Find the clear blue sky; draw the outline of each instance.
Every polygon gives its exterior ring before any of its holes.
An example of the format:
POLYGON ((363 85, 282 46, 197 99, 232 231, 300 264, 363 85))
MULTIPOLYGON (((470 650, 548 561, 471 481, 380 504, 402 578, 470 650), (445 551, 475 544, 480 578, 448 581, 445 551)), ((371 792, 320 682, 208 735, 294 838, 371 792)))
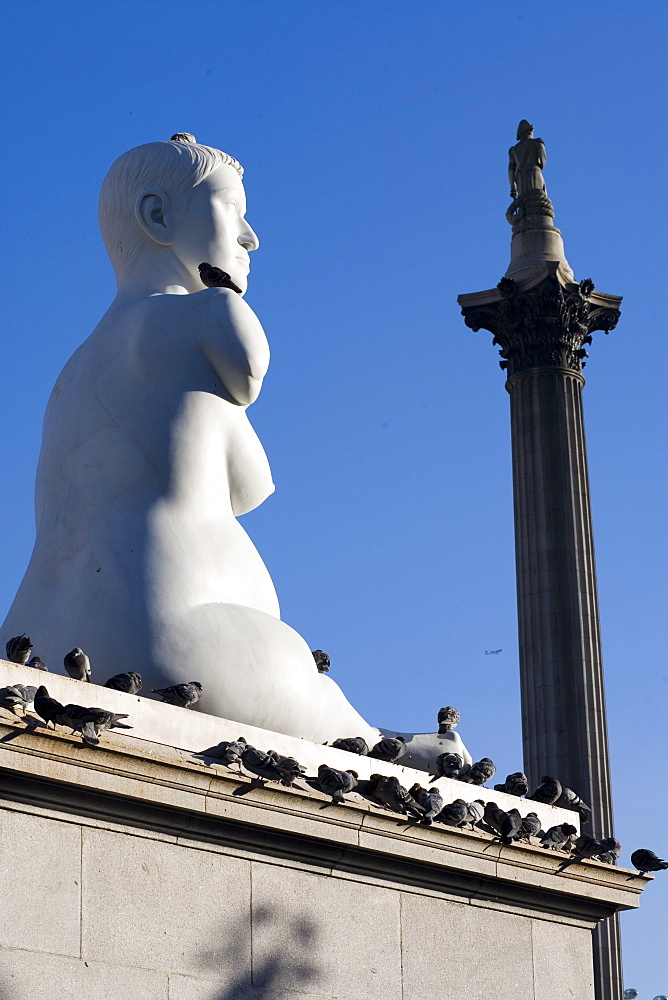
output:
MULTIPOLYGON (((575 3, 298 0, 193 3, 150 0, 78 3, 6 3, 2 60, 4 193, 2 206, 3 364, 2 617, 25 570, 33 540, 32 491, 45 403, 62 365, 95 325, 114 293, 113 275, 97 230, 96 205, 101 180, 114 157, 132 146, 186 130, 239 158, 245 166, 250 219, 261 238, 247 297, 268 332, 274 358, 260 398, 249 413, 272 463, 277 493, 243 521, 273 574, 286 621, 332 657, 332 674, 368 721, 405 730, 431 730, 438 706, 454 703, 462 713, 461 733, 475 757, 491 755, 502 775, 521 767, 521 757, 508 398, 490 334, 469 332, 458 313, 457 294, 495 286, 508 262, 506 155, 520 117, 529 117, 548 146, 546 180, 572 268, 605 292, 624 295, 622 319, 612 335, 596 334, 586 372, 585 401, 618 835, 628 853, 640 845, 668 855, 664 778, 666 753, 666 542, 665 307, 659 296, 665 272, 665 135, 660 129, 667 44, 664 3, 575 3)), ((626 984, 639 988, 641 1000, 668 991, 665 948, 668 878, 659 876, 643 895, 642 909, 624 917, 626 984)))

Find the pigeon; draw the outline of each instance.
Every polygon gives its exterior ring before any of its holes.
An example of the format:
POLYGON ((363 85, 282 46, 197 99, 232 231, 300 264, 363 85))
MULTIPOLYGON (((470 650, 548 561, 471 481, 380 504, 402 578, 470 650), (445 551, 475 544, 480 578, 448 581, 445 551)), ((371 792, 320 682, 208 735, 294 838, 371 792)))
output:
POLYGON ((564 823, 550 828, 541 838, 541 845, 544 849, 559 850, 570 850, 577 836, 577 829, 570 824, 564 823))
POLYGON ((409 794, 423 810, 423 814, 420 819, 423 824, 429 826, 444 808, 444 800, 438 789, 427 789, 423 787, 417 782, 409 790, 409 794))
POLYGON ((330 658, 327 653, 322 650, 319 649, 311 651, 314 658, 318 672, 325 673, 329 671, 330 665, 330 658))
POLYGON ((37 669, 48 672, 48 667, 44 661, 38 656, 33 656, 28 662, 27 666, 37 669))
POLYGON ((369 757, 387 762, 393 762, 400 758, 406 751, 406 740, 402 737, 393 738, 387 737, 380 740, 368 753, 369 757))
POLYGON ((212 265, 207 262, 202 262, 198 267, 202 283, 208 288, 222 287, 231 289, 233 292, 241 293, 241 288, 234 283, 228 273, 221 269, 212 265))
POLYGON ((519 832, 521 825, 521 817, 517 809, 511 809, 508 813, 500 808, 496 802, 490 801, 485 804, 483 817, 485 823, 498 837, 505 844, 510 844, 515 837, 519 832))
POLYGON ((562 786, 561 794, 554 804, 555 806, 573 810, 578 812, 580 818, 581 824, 585 824, 589 822, 589 816, 591 809, 575 792, 566 786, 562 786))
POLYGON ((460 714, 458 710, 451 706, 442 707, 438 712, 438 726, 439 724, 438 734, 442 735, 453 730, 460 723, 460 714))
POLYGON ((58 716, 64 711, 64 705, 55 699, 50 697, 47 688, 42 685, 37 690, 34 700, 34 709, 36 714, 43 719, 47 726, 51 723, 55 727, 58 716))
POLYGON ((409 814, 415 818, 420 818, 423 814, 423 810, 415 801, 409 793, 407 789, 403 787, 396 776, 387 777, 377 774, 372 774, 368 783, 368 789, 373 798, 378 802, 396 812, 404 814, 409 814))
POLYGON ((37 688, 33 686, 27 686, 20 684, 15 684, 0 689, 0 706, 16 714, 16 709, 21 707, 25 713, 27 705, 33 703, 37 688))
POLYGON ((463 799, 459 798, 450 803, 445 805, 437 817, 437 820, 445 824, 462 828, 466 826, 468 822, 468 805, 463 799))
POLYGON ((537 837, 541 829, 541 822, 535 812, 529 812, 522 820, 518 839, 522 839, 529 843, 532 837, 537 837))
POLYGON ((655 853, 647 849, 638 849, 631 854, 631 863, 638 871, 640 875, 644 875, 648 872, 655 872, 668 869, 668 862, 657 857, 655 853))
POLYGON ((196 143, 196 139, 194 135, 190 133, 177 133, 170 137, 170 141, 180 142, 185 143, 196 143))
POLYGON ((495 766, 490 758, 483 758, 479 761, 472 764, 465 774, 460 771, 459 780, 479 786, 483 785, 492 778, 496 770, 495 766))
POLYGON ((437 772, 431 779, 432 783, 440 777, 443 777, 456 779, 460 773, 463 766, 463 758, 458 753, 443 753, 437 756, 435 763, 437 772))
POLYGON ((558 779, 548 775, 544 775, 541 779, 541 785, 535 790, 533 794, 527 796, 527 798, 547 804, 552 805, 556 803, 562 793, 562 785, 558 779))
POLYGON ((473 830, 476 824, 482 820, 484 816, 484 808, 485 804, 483 800, 478 799, 466 804, 467 808, 467 825, 473 830))
POLYGON ((76 647, 64 656, 64 665, 67 672, 72 678, 91 683, 91 671, 90 660, 80 647, 76 647))
POLYGON ((338 770, 322 763, 318 768, 317 782, 320 789, 324 794, 331 796, 332 804, 345 804, 344 794, 353 791, 358 783, 358 773, 352 770, 348 771, 338 770))
POLYGON ((73 732, 77 731, 81 733, 83 741, 88 745, 95 746, 99 744, 99 735, 109 729, 116 728, 131 729, 132 727, 119 720, 128 718, 128 714, 118 714, 96 707, 86 707, 73 704, 67 704, 58 717, 59 724, 70 727, 73 732))
POLYGON ((32 643, 30 638, 25 633, 11 638, 6 642, 6 654, 9 661, 22 665, 27 664, 32 648, 32 643))
POLYGON ((599 860, 605 863, 612 864, 621 856, 622 850, 622 846, 620 842, 613 837, 601 839, 602 851, 594 856, 599 860))
POLYGON ((267 780, 274 781, 283 781, 283 776, 274 757, 265 752, 248 745, 241 755, 241 761, 245 769, 251 773, 262 782, 267 780))
POLYGON ((161 697, 161 702, 185 708, 189 708, 197 702, 201 698, 203 689, 202 684, 196 680, 188 683, 178 684, 161 689, 151 689, 152 693, 158 693, 161 697))
POLYGON ((515 772, 506 776, 505 783, 494 785, 494 790, 504 792, 519 797, 527 794, 528 790, 528 780, 526 776, 523 772, 515 772))
POLYGON ((211 756, 219 760, 222 765, 230 768, 234 765, 241 766, 241 758, 244 751, 248 745, 244 737, 240 737, 235 741, 223 741, 218 746, 207 751, 207 756, 211 756))
POLYGON ((270 750, 266 754, 272 758, 281 776, 281 783, 286 786, 291 786, 295 780, 305 774, 305 769, 295 758, 278 754, 276 751, 270 750))
POLYGON ((367 756, 369 752, 369 748, 365 740, 361 737, 353 738, 340 738, 332 742, 332 747, 344 750, 348 752, 360 755, 367 756))
POLYGON ((587 859, 595 858, 603 849, 603 842, 585 833, 576 839, 572 849, 572 857, 560 869, 561 872, 571 865, 587 859))
POLYGON ((140 674, 132 671, 117 674, 109 678, 104 685, 107 688, 124 692, 134 695, 138 694, 142 687, 142 679, 140 674))

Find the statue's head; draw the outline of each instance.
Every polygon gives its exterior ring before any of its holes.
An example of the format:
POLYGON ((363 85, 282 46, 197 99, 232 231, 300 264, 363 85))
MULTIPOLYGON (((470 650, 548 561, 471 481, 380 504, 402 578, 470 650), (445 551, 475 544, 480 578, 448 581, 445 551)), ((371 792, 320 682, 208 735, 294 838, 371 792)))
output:
POLYGON ((174 283, 184 285, 189 292, 204 288, 199 276, 198 265, 204 260, 228 272, 235 283, 246 290, 249 265, 248 253, 259 245, 258 238, 245 220, 246 203, 242 180, 243 168, 234 158, 217 149, 199 144, 188 133, 179 133, 169 141, 149 143, 129 150, 113 163, 103 183, 99 204, 100 227, 119 285, 146 266, 158 262, 165 273, 174 272, 174 283))
POLYGON ((533 137, 534 126, 526 120, 521 120, 518 126, 516 138, 519 140, 533 137))
POLYGON ((439 733, 444 733, 453 730, 460 721, 460 714, 458 710, 451 706, 442 707, 438 712, 439 733))

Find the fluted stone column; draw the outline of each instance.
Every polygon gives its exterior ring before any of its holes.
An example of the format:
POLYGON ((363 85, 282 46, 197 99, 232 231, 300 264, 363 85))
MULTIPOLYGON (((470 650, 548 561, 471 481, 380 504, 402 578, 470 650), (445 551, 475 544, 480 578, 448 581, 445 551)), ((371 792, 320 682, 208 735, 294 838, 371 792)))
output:
MULTIPOLYGON (((510 395, 520 664, 525 769, 534 788, 543 774, 554 774, 592 805, 591 830, 596 837, 613 836, 608 747, 597 592, 582 403, 584 348, 594 330, 611 330, 617 321, 621 299, 595 292, 592 281, 575 282, 564 258, 558 261, 544 261, 517 269, 517 280, 504 276, 496 289, 458 297, 466 324, 474 330, 483 328, 492 332, 508 376, 506 387, 510 395)), ((615 918, 602 922, 595 933, 595 967, 597 1000, 620 1000, 622 992, 619 929, 615 918)))

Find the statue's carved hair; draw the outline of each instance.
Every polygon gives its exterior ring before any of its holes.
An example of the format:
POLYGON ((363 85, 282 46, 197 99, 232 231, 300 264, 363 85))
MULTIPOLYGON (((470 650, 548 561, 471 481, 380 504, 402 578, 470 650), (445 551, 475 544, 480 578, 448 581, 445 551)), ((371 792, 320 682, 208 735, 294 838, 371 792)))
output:
POLYGON ((135 217, 135 205, 142 194, 157 190, 163 191, 169 196, 172 207, 178 209, 188 193, 218 167, 225 164, 231 166, 243 177, 243 169, 237 160, 220 150, 190 141, 169 141, 143 144, 121 155, 112 165, 103 183, 99 201, 98 214, 101 233, 112 263, 118 277, 127 275, 141 245, 141 231, 135 217))

